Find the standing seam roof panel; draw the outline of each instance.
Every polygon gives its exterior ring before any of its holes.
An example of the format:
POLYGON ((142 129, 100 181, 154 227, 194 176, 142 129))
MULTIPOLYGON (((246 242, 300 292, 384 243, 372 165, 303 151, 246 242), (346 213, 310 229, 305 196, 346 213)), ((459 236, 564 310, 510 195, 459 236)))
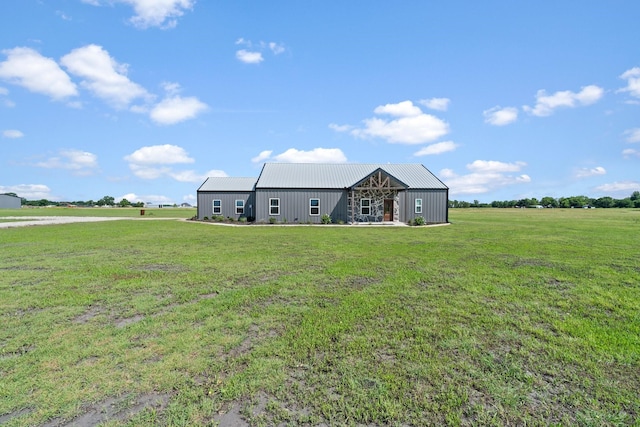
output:
POLYGON ((448 189, 446 185, 421 164, 324 164, 266 163, 255 187, 260 188, 308 188, 341 189, 350 187, 380 168, 408 185, 410 189, 448 189))
POLYGON ((254 191, 257 178, 237 177, 209 177, 200 187, 197 191, 209 191, 232 192, 247 192, 254 191))

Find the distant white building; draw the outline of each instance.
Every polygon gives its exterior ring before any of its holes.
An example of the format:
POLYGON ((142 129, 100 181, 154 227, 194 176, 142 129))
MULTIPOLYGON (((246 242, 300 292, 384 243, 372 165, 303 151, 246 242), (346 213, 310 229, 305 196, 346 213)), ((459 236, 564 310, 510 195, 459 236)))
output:
POLYGON ((1 195, 0 196, 0 209, 20 209, 21 207, 22 201, 20 197, 13 196, 11 195, 3 194, 1 195))

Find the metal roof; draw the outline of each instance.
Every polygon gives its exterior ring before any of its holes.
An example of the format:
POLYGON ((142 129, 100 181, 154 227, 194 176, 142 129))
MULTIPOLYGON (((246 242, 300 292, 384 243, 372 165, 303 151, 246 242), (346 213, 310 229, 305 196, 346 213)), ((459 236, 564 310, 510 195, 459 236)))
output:
POLYGON ((257 180, 255 177, 208 177, 198 190, 199 191, 233 192, 248 192, 253 191, 257 180))
POLYGON ((266 163, 255 186, 257 188, 318 188, 322 189, 349 188, 358 183, 378 169, 381 169, 399 180, 411 189, 448 189, 446 185, 421 164, 329 164, 297 163, 266 163))

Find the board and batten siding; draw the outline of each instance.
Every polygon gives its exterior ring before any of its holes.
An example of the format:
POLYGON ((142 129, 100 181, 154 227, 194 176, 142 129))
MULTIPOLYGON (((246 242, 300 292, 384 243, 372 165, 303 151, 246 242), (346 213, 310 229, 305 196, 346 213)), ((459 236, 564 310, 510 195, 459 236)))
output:
POLYGON ((211 218, 213 215, 213 200, 221 200, 221 211, 220 215, 233 218, 237 220, 241 217, 251 217, 255 216, 256 206, 254 192, 198 192, 198 219, 211 218), (244 200, 244 214, 236 214, 235 200, 244 200))
POLYGON ((331 216, 333 222, 343 221, 347 223, 347 206, 348 200, 346 191, 340 190, 302 189, 256 189, 256 207, 257 205, 256 218, 256 222, 268 222, 271 217, 276 218, 277 222, 300 223, 320 223, 323 214, 327 214, 331 216), (270 215, 270 208, 269 199, 279 199, 280 215, 270 215), (319 215, 310 215, 310 200, 311 198, 320 200, 319 215))
POLYGON ((448 189, 431 189, 429 190, 411 190, 400 192, 400 202, 402 206, 400 214, 402 222, 408 222, 420 216, 424 218, 427 223, 448 223, 448 189), (422 199, 422 213, 415 213, 415 199, 422 199))

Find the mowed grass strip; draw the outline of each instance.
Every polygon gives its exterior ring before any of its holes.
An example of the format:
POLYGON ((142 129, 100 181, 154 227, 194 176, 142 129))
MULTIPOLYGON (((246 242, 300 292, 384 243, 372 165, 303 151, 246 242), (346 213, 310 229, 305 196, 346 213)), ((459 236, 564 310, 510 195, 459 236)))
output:
POLYGON ((0 220, 2 217, 31 216, 78 216, 111 217, 170 218, 190 218, 196 215, 198 209, 194 208, 144 208, 122 207, 112 207, 108 208, 102 207, 96 208, 74 207, 25 207, 18 209, 0 209, 0 220), (144 216, 140 213, 144 209, 144 216))
POLYGON ((85 424, 124 425, 214 425, 240 417, 250 425, 483 425, 526 424, 635 425, 640 417, 640 255, 638 210, 467 210, 450 210, 451 226, 430 228, 370 227, 227 227, 179 221, 124 221, 0 230, 0 422, 8 426, 85 424))

